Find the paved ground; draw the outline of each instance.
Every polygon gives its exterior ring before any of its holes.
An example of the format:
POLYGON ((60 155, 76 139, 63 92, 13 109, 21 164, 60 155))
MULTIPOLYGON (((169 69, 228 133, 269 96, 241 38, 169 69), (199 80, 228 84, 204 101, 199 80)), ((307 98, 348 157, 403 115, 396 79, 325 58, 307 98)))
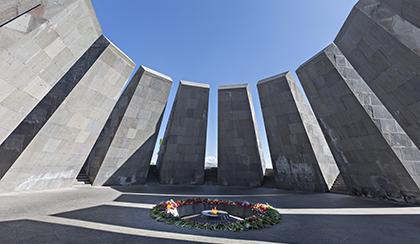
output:
POLYGON ((200 187, 171 187, 150 185, 141 187, 119 188, 90 188, 85 187, 46 192, 0 195, 0 244, 26 243, 30 244, 47 243, 92 243, 96 244, 109 243, 258 243, 397 243, 420 243, 420 207, 406 206, 336 194, 309 194, 291 193, 269 188, 252 189, 228 188, 212 186, 200 187), (149 217, 149 210, 155 203, 172 198, 181 199, 192 196, 201 196, 205 197, 247 200, 251 202, 268 202, 283 214, 282 224, 265 230, 235 233, 185 229, 156 222, 149 217))

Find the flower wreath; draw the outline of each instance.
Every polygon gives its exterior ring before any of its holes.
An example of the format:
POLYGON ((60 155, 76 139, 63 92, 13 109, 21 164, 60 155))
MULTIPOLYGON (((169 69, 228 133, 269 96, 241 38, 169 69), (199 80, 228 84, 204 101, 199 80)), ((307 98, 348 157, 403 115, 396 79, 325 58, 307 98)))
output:
POLYGON ((176 201, 172 200, 162 202, 153 207, 150 214, 153 219, 162 222, 183 227, 196 228, 211 230, 234 231, 241 231, 263 229, 280 223, 281 217, 279 212, 268 204, 253 204, 243 201, 235 201, 219 200, 196 198, 191 199, 179 200, 176 201), (210 208, 217 207, 241 208, 252 214, 238 221, 234 222, 211 224, 213 223, 207 223, 197 222, 191 219, 183 219, 178 212, 179 208, 188 206, 193 207, 200 204, 206 206, 210 206, 210 208))

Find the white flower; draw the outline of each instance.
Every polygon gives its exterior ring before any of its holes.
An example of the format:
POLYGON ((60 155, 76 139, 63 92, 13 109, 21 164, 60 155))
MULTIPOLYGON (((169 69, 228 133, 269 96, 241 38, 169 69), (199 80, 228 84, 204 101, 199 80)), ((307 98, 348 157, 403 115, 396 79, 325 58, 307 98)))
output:
POLYGON ((167 213, 170 214, 175 217, 179 217, 179 212, 178 214, 177 208, 173 209, 167 209, 167 213))

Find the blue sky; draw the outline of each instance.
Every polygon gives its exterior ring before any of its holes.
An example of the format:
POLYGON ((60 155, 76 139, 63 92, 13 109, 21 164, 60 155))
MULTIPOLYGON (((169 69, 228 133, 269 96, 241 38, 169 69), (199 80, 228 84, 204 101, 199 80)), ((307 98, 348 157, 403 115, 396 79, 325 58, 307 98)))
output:
POLYGON ((117 0, 93 0, 93 4, 106 36, 135 61, 138 66, 142 64, 172 77, 174 82, 160 134, 160 139, 164 132, 179 80, 187 80, 211 84, 207 148, 207 156, 217 156, 217 87, 224 84, 249 83, 252 93, 266 161, 270 161, 268 148, 256 86, 258 80, 290 70, 294 72, 299 66, 333 41, 353 6, 358 0, 117 0))

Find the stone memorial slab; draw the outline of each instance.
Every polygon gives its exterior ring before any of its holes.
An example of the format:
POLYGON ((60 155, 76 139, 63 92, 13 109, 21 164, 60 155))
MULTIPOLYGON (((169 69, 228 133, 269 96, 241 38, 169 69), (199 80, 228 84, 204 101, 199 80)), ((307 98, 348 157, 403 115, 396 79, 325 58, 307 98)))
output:
POLYGON ((420 146, 420 30, 420 2, 416 0, 361 0, 353 9, 337 37, 335 42, 351 64, 387 108, 403 129, 419 148, 420 146))
POLYGON ((420 167, 420 151, 380 100, 353 67, 336 45, 332 44, 299 68, 297 72, 316 116, 320 123, 340 170, 342 176, 349 190, 354 194, 408 202, 419 202, 420 167))
MULTIPOLYGON (((15 161, 0 181, 0 192, 40 190, 46 190, 69 187, 74 183, 75 179, 94 145, 121 93, 124 85, 134 68, 134 63, 111 43, 102 41, 100 46, 105 45, 105 49, 62 102, 45 123, 26 148, 15 161)), ((48 98, 48 103, 41 105, 47 107, 45 111, 48 111, 48 106, 55 106, 57 101, 48 98)), ((77 76, 80 69, 74 69, 69 76, 69 81, 73 79, 72 77, 77 76)), ((82 63, 89 63, 92 56, 88 56, 82 63)), ((59 93, 51 97, 58 99, 63 94, 59 93)), ((39 114, 41 119, 43 114, 39 114)))
POLYGON ((262 80, 257 84, 269 145, 277 185, 281 188, 289 190, 310 191, 322 192, 330 190, 339 174, 339 171, 334 158, 326 141, 316 118, 304 97, 303 93, 298 87, 290 72, 286 72, 279 75, 262 80))
POLYGON ((160 126, 167 102, 168 97, 172 84, 172 79, 169 77, 144 66, 141 66, 125 89, 121 97, 120 97, 87 160, 84 169, 93 185, 121 185, 144 184, 147 177, 160 126))
POLYGON ((157 165, 159 172, 160 183, 165 184, 175 184, 192 185, 204 183, 205 154, 206 150, 207 127, 210 85, 206 84, 186 81, 181 81, 177 93, 162 143, 160 147, 157 165))
MULTIPOLYGON (((99 38, 102 32, 90 1, 86 0, 44 0, 41 5, 18 17, 0 27, 0 121, 0 144, 4 142, 37 105, 53 88, 99 38)), ((5 1, 1 0, 0 9, 7 3, 14 3, 12 6, 27 6, 32 7, 31 2, 38 3, 38 1, 5 1)))
POLYGON ((247 83, 238 85, 220 86, 218 92, 218 183, 222 185, 255 187, 261 185, 263 178, 265 168, 264 159, 262 155, 261 148, 251 95, 247 83))

